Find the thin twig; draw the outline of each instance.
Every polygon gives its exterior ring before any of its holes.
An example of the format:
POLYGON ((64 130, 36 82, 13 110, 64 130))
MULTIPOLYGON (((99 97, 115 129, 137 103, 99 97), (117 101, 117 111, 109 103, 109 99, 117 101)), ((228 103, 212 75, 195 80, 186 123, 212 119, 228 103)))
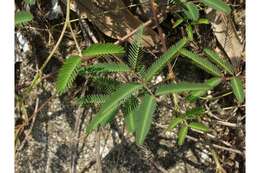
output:
MULTIPOLYGON (((125 41, 126 40, 133 35, 138 31, 139 27, 138 27, 123 37, 118 40, 119 41, 114 42, 114 44, 118 44, 125 41)), ((151 24, 152 22, 152 20, 149 20, 141 25, 145 26, 143 27, 145 27, 151 24)))
POLYGON ((96 132, 95 138, 96 142, 95 143, 96 157, 97 172, 98 173, 102 173, 102 166, 101 162, 100 147, 100 138, 99 127, 96 132))
POLYGON ((81 48, 80 47, 77 40, 74 32, 72 28, 70 23, 68 23, 68 26, 70 30, 75 43, 79 53, 79 56, 82 56, 81 48))
MULTIPOLYGON (((74 132, 75 139, 71 141, 71 173, 76 173, 77 168, 76 170, 78 155, 78 149, 80 138, 80 134, 81 128, 80 128, 82 116, 83 116, 85 112, 85 108, 82 108, 80 105, 79 108, 77 111, 76 116, 76 120, 74 129, 73 133, 74 132)), ((83 97, 85 93, 86 89, 87 81, 86 81, 83 86, 82 92, 81 93, 81 97, 83 97)))
POLYGON ((21 151, 23 148, 28 139, 31 132, 33 128, 36 118, 38 110, 39 100, 37 97, 36 101, 35 108, 33 113, 31 117, 33 117, 32 120, 31 125, 30 123, 30 127, 27 133, 25 133, 25 137, 20 146, 17 150, 17 151, 21 151))
POLYGON ((41 67, 34 77, 34 78, 30 86, 26 91, 28 94, 41 80, 42 72, 43 70, 51 59, 56 51, 62 40, 65 33, 65 32, 70 20, 70 0, 68 0, 66 1, 67 5, 66 12, 66 17, 64 25, 62 31, 58 40, 48 57, 46 59, 41 67))

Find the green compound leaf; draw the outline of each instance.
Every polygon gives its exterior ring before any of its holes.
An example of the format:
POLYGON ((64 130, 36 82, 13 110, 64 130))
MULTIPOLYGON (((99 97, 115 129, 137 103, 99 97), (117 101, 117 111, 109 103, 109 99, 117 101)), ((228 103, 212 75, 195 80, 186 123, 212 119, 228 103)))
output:
POLYGON ((192 22, 193 25, 198 24, 207 24, 205 25, 209 24, 209 20, 205 18, 199 18, 201 19, 197 19, 199 20, 195 22, 192 22))
POLYGON ((201 123, 197 122, 193 122, 189 124, 189 127, 196 130, 204 132, 207 132, 209 129, 207 126, 201 123))
POLYGON ((72 85, 72 84, 78 73, 79 68, 81 63, 81 58, 78 56, 71 56, 66 59, 63 65, 60 69, 58 73, 57 81, 56 84, 57 92, 60 94, 62 94, 66 92, 72 85))
POLYGON ((15 16, 15 25, 19 25, 28 23, 29 22, 33 19, 33 17, 31 13, 27 11, 20 11, 16 13, 15 16))
POLYGON ((181 18, 177 20, 172 27, 173 29, 177 27, 181 24, 182 24, 184 20, 185 19, 181 18))
POLYGON ((129 96, 134 92, 142 88, 142 85, 137 84, 133 83, 129 83, 124 85, 119 88, 108 97, 105 102, 101 107, 99 111, 93 119, 89 124, 86 129, 86 133, 90 133, 102 123, 109 118, 107 117, 109 116, 119 107, 123 100, 127 98, 129 96))
POLYGON ((141 53, 142 49, 142 39, 144 28, 144 27, 145 26, 141 25, 136 33, 135 33, 133 41, 130 46, 129 49, 129 53, 128 57, 129 59, 129 63, 132 69, 135 70, 137 67, 140 60, 141 53))
POLYGON ((202 107, 198 107, 194 108, 187 110, 185 114, 187 117, 188 118, 195 118, 205 113, 205 109, 202 107))
POLYGON ((191 2, 187 2, 186 4, 185 2, 185 5, 187 9, 188 10, 184 10, 185 13, 188 18, 194 21, 197 21, 199 18, 199 10, 196 5, 191 2))
POLYGON ((148 95, 145 95, 142 102, 139 107, 139 108, 136 113, 136 142, 138 145, 142 145, 144 142, 145 138, 147 135, 151 126, 153 114, 155 110, 156 106, 156 101, 154 97, 150 95, 146 94, 148 95))
POLYGON ((179 117, 174 117, 171 121, 168 127, 167 126, 167 130, 170 130, 174 128, 179 124, 183 122, 183 118, 179 117))
POLYGON ((144 77, 145 81, 150 81, 156 74, 160 72, 160 71, 167 63, 168 62, 172 59, 175 54, 177 54, 180 49, 184 47, 187 42, 187 38, 183 38, 174 45, 172 47, 171 46, 167 52, 166 52, 157 60, 149 67, 143 77, 144 77))
POLYGON ((95 91, 98 91, 96 92, 101 93, 110 94, 116 90, 122 85, 123 85, 123 83, 115 79, 108 78, 104 77, 94 77, 90 80, 92 80, 91 85, 91 86, 95 87, 95 91))
POLYGON ((27 3, 29 5, 34 5, 36 1, 37 0, 24 0, 26 4, 27 3))
POLYGON ((178 145, 183 145, 184 142, 188 132, 188 126, 185 126, 181 127, 180 131, 179 129, 178 138, 178 145))
POLYGON ((224 1, 220 0, 201 0, 204 4, 216 10, 222 11, 223 12, 227 14, 229 14, 231 11, 231 9, 224 1))
POLYGON ((195 63, 202 69, 211 74, 215 76, 222 76, 222 73, 221 72, 216 66, 206 59, 203 58, 194 53, 192 53, 192 52, 185 49, 181 49, 180 52, 182 55, 190 59, 195 63))
POLYGON ((220 58, 218 54, 212 50, 211 50, 207 48, 205 48, 204 51, 208 56, 210 60, 222 68, 231 75, 235 74, 234 73, 234 69, 233 67, 228 61, 221 58, 220 58))
POLYGON ((123 64, 113 63, 96 63, 98 64, 94 64, 86 67, 82 67, 79 71, 79 74, 82 75, 89 73, 112 73, 119 72, 117 73, 122 72, 129 72, 130 70, 130 69, 127 65, 123 64))
POLYGON ((243 102, 245 98, 245 97, 242 81, 237 77, 233 77, 230 82, 230 84, 232 88, 233 92, 239 103, 243 103, 243 102))
POLYGON ((134 111, 130 112, 129 112, 125 118, 125 121, 128 132, 133 133, 134 133, 136 128, 136 124, 135 115, 136 115, 134 111))
POLYGON ((84 106, 88 104, 100 104, 105 102, 105 101, 108 97, 108 95, 86 95, 88 96, 81 97, 77 99, 77 103, 78 101, 79 105, 84 106))
POLYGON ((187 35, 189 40, 192 41, 193 39, 193 30, 191 25, 189 25, 191 24, 187 25, 186 29, 187 35))
POLYGON ((116 115, 118 111, 118 109, 116 109, 110 113, 105 117, 104 118, 100 123, 100 127, 101 126, 107 125, 106 124, 111 122, 116 115))
POLYGON ((131 133, 135 132, 136 124, 136 117, 135 119, 137 109, 138 109, 139 102, 137 98, 133 96, 131 97, 124 103, 122 111, 123 111, 125 118, 125 123, 128 131, 131 133))
MULTIPOLYGON (((186 98, 190 101, 194 101, 200 97, 201 96, 205 95, 207 93, 208 89, 206 90, 203 90, 193 91, 189 94, 191 95, 186 98)), ((205 80, 205 84, 209 85, 210 87, 209 89, 212 89, 218 85, 222 82, 222 78, 216 77, 214 77, 210 79, 206 81, 205 80)))
POLYGON ((209 86, 207 84, 201 83, 197 83, 183 82, 179 82, 181 83, 173 84, 166 84, 159 86, 157 90, 156 91, 156 95, 161 95, 173 93, 187 92, 197 90, 205 90, 209 89, 209 86))
POLYGON ((83 50, 82 53, 83 56, 92 57, 98 57, 108 55, 113 55, 124 54, 125 52, 123 47, 119 45, 116 45, 112 43, 107 43, 101 44, 103 43, 99 43, 97 44, 93 44, 89 47, 83 50))

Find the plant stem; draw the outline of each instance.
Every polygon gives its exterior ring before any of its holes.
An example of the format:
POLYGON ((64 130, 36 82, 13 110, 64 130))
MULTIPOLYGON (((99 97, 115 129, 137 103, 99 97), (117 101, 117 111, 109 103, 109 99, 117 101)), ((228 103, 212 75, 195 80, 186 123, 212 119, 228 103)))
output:
MULTIPOLYGON (((153 15, 154 20, 159 34, 162 46, 162 51, 163 53, 167 51, 167 49, 165 35, 163 32, 162 28, 160 27, 156 12, 156 10, 154 6, 154 0, 150 0, 150 4, 153 15)), ((173 70, 173 68, 170 62, 167 63, 168 69, 168 74, 167 78, 174 82, 175 82, 175 76, 173 70)), ((174 105, 176 110, 179 111, 178 100, 177 94, 172 94, 173 100, 174 105)))
POLYGON ((96 157, 97 171, 96 169, 97 173, 102 173, 101 157, 100 154, 100 138, 99 127, 96 132, 95 138, 96 140, 95 148, 96 150, 96 157))
POLYGON ((80 47, 77 40, 74 32, 71 26, 70 22, 69 21, 68 26, 70 30, 75 43, 78 51, 79 52, 79 56, 82 57, 82 55, 80 47))
POLYGON ((41 78, 43 70, 46 66, 53 56, 54 54, 61 42, 65 33, 65 32, 70 20, 70 0, 68 0, 66 1, 67 5, 66 12, 66 17, 64 25, 62 31, 58 40, 48 57, 47 57, 45 61, 39 70, 34 77, 34 78, 31 84, 27 90, 26 89, 26 93, 29 93, 33 88, 34 87, 41 81, 41 78))

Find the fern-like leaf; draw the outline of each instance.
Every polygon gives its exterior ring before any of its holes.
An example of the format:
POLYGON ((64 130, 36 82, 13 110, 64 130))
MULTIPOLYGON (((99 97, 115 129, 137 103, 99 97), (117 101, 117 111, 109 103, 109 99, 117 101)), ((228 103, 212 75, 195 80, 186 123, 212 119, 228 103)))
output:
POLYGON ((187 2, 186 1, 185 6, 187 9, 188 10, 184 10, 185 13, 188 18, 194 21, 197 21, 199 18, 199 10, 196 5, 191 2, 187 2))
POLYGON ((210 7, 212 7, 214 9, 222 11, 227 14, 229 14, 231 12, 231 8, 224 2, 222 1, 224 0, 201 0, 202 2, 210 7))
POLYGON ((142 88, 142 85, 131 83, 127 84, 122 86, 123 87, 118 88, 118 90, 111 94, 106 100, 104 104, 103 103, 99 111, 94 118, 87 127, 86 130, 87 133, 89 133, 93 131, 96 128, 103 122, 107 119, 107 117, 111 115, 120 105, 124 99, 125 99, 129 96, 134 92, 142 88))
POLYGON ((105 100, 109 97, 106 95, 86 95, 88 96, 81 97, 77 99, 77 101, 79 104, 79 105, 83 106, 89 104, 100 104, 105 102, 105 100))
POLYGON ((125 122, 127 129, 130 133, 133 133, 135 130, 136 124, 136 120, 135 115, 136 117, 136 111, 138 107, 139 102, 137 98, 133 96, 131 97, 124 103, 123 108, 122 110, 125 116, 125 122))
POLYGON ((207 126, 201 123, 197 122, 193 122, 189 124, 189 127, 196 130, 203 132, 207 132, 209 129, 207 126))
POLYGON ((187 35, 189 40, 192 41, 193 39, 193 29, 191 25, 189 24, 186 28, 187 35))
MULTIPOLYGON (((187 97, 188 100, 193 101, 195 100, 201 96, 202 96, 206 94, 208 90, 200 90, 196 91, 193 91, 189 94, 191 95, 187 97)), ((222 78, 216 77, 210 79, 206 81, 205 80, 205 84, 209 85, 210 87, 209 89, 211 90, 212 89, 218 85, 222 82, 222 78)))
POLYGON ((180 49, 184 47, 187 42, 187 38, 183 38, 174 45, 172 47, 171 46, 167 52, 166 52, 157 60, 148 68, 143 77, 144 77, 145 81, 148 81, 152 79, 152 77, 154 77, 172 58, 175 54, 177 54, 180 49))
POLYGON ((168 127, 167 126, 167 130, 170 130, 174 128, 179 124, 180 124, 185 120, 181 117, 174 117, 171 121, 168 127))
POLYGON ((140 60, 140 56, 142 49, 142 39, 144 27, 143 25, 141 26, 140 26, 138 30, 134 36, 133 42, 131 44, 129 48, 129 53, 128 57, 129 59, 129 63, 132 69, 135 70, 137 68, 138 64, 138 63, 140 60))
POLYGON ((187 92, 197 90, 204 90, 209 89, 209 86, 207 84, 201 83, 194 83, 184 82, 180 82, 182 83, 174 84, 167 84, 159 86, 156 91, 156 95, 161 95, 173 93, 187 92))
POLYGON ((188 126, 184 125, 184 127, 183 125, 179 131, 178 136, 178 145, 183 145, 184 142, 188 132, 188 126))
POLYGON ((211 61, 218 65, 231 75, 235 74, 234 73, 234 69, 232 65, 227 61, 219 57, 219 55, 215 52, 214 51, 207 48, 205 49, 204 50, 204 51, 208 56, 211 61))
POLYGON ((82 75, 86 74, 87 73, 110 73, 119 72, 117 73, 122 72, 129 72, 130 70, 128 66, 124 64, 112 63, 97 63, 99 64, 94 64, 90 66, 84 67, 79 70, 79 74, 82 75))
POLYGON ((100 126, 103 126, 112 121, 113 119, 116 115, 118 111, 116 108, 115 110, 110 113, 100 122, 100 126))
POLYGON ((172 27, 173 29, 177 27, 185 21, 183 20, 185 19, 181 18, 179 19, 176 21, 175 21, 173 26, 172 27))
POLYGON ((28 23, 29 22, 33 19, 33 17, 31 13, 27 11, 20 11, 16 13, 15 16, 15 25, 19 25, 28 23))
POLYGON ((119 45, 116 45, 112 43, 107 43, 101 44, 103 43, 99 43, 97 44, 93 44, 89 47, 85 49, 82 51, 82 55, 89 57, 98 57, 108 55, 117 55, 124 54, 125 52, 123 47, 119 45))
POLYGON ((56 84, 57 91, 59 94, 63 94, 65 92, 71 87, 72 83, 76 77, 77 76, 79 67, 80 67, 81 59, 79 56, 70 56, 69 58, 65 60, 64 64, 59 71, 56 84))
POLYGON ((26 4, 27 3, 29 5, 34 5, 36 1, 37 0, 24 0, 26 4))
POLYGON ((244 91, 243 88, 242 81, 237 77, 233 77, 230 82, 230 84, 232 88, 233 92, 237 99, 239 103, 242 103, 244 101, 245 97, 244 91))
POLYGON ((192 53, 192 52, 185 49, 181 49, 180 52, 182 55, 190 59, 195 63, 201 68, 207 72, 215 76, 222 76, 222 73, 221 72, 216 66, 206 59, 203 58, 194 53, 192 53))
POLYGON ((150 95, 146 94, 148 95, 145 95, 141 104, 138 110, 137 109, 136 120, 136 142, 138 145, 142 145, 148 133, 152 123, 152 119, 156 106, 156 102, 154 97, 150 95))
POLYGON ((185 116, 189 119, 193 119, 196 118, 201 115, 205 113, 205 111, 203 107, 195 107, 197 108, 192 108, 188 110, 185 112, 185 116))
POLYGON ((124 84, 119 81, 115 79, 108 78, 102 77, 94 77, 92 80, 91 86, 93 86, 98 93, 101 93, 110 94, 116 90, 122 85, 124 84))

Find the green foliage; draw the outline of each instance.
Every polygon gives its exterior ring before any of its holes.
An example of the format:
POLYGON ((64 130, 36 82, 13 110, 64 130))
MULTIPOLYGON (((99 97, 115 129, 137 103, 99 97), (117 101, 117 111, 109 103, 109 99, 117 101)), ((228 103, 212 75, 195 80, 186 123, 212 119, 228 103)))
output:
POLYGON ((177 27, 185 21, 183 20, 185 19, 181 18, 177 20, 172 27, 173 29, 177 27))
POLYGON ((182 39, 176 43, 176 45, 171 46, 167 52, 166 52, 157 60, 148 68, 143 77, 144 77, 145 81, 148 81, 152 79, 152 77, 154 77, 172 58, 180 49, 184 47, 187 42, 187 38, 184 38, 182 39))
POLYGON ((92 80, 92 84, 98 92, 106 93, 107 94, 111 94, 111 92, 115 91, 119 87, 121 87, 119 86, 123 84, 119 81, 118 80, 104 77, 94 77, 92 80))
POLYGON ((209 129, 207 126, 201 123, 197 122, 193 122, 189 124, 189 127, 196 130, 204 132, 207 132, 209 129))
MULTIPOLYGON (((206 94, 208 90, 200 90, 196 91, 193 91, 191 92, 189 97, 187 99, 191 101, 193 101, 197 99, 201 96, 205 95, 206 94)), ((222 78, 216 77, 214 77, 210 79, 205 81, 205 85, 206 84, 211 87, 208 89, 212 89, 218 85, 222 82, 222 78)))
POLYGON ((108 55, 120 55, 125 53, 124 48, 122 46, 113 44, 114 43, 103 43, 105 44, 99 43, 101 44, 93 44, 89 47, 87 48, 82 51, 82 55, 88 57, 98 57, 108 55))
POLYGON ((186 1, 185 6, 187 9, 186 11, 184 8, 184 11, 187 17, 192 20, 195 21, 197 21, 199 18, 199 10, 196 5, 195 5, 191 2, 187 2, 186 1))
POLYGON ((129 67, 125 64, 111 63, 96 63, 98 64, 94 64, 86 67, 82 67, 79 71, 79 74, 82 75, 89 73, 107 73, 112 72, 110 73, 114 72, 112 73, 119 72, 128 72, 130 71, 129 67))
POLYGON ((154 97, 150 95, 146 94, 148 95, 145 95, 141 104, 139 108, 136 112, 136 142, 138 145, 142 145, 149 131, 152 121, 153 114, 155 110, 156 106, 156 101, 154 97))
POLYGON ((100 122, 100 126, 103 126, 112 121, 113 119, 116 115, 118 111, 116 108, 115 110, 107 114, 108 115, 102 118, 104 119, 100 122))
POLYGON ((136 117, 135 111, 132 111, 128 113, 125 118, 125 122, 127 127, 127 130, 131 133, 135 132, 136 125, 136 121, 134 120, 136 120, 135 115, 136 117))
POLYGON ((205 18, 199 18, 201 19, 197 19, 199 20, 195 22, 191 22, 194 24, 209 24, 209 20, 205 18))
POLYGON ((180 82, 182 83, 174 84, 166 84, 159 86, 157 90, 156 91, 156 95, 161 95, 173 93, 187 92, 197 90, 204 90, 209 89, 209 86, 207 84, 201 83, 194 83, 184 82, 180 82))
POLYGON ((136 124, 136 120, 135 115, 136 117, 136 111, 138 107, 139 102, 137 98, 133 96, 131 97, 124 103, 123 108, 122 110, 125 116, 125 123, 127 127, 127 130, 131 133, 133 133, 135 130, 136 124))
POLYGON ((173 118, 170 123, 167 129, 168 130, 170 130, 177 127, 179 124, 180 128, 178 134, 178 145, 182 145, 183 144, 186 137, 187 136, 188 128, 191 128, 199 131, 206 132, 208 131, 208 127, 201 123, 197 122, 189 122, 197 119, 202 115, 203 115, 205 111, 204 108, 200 107, 196 107, 194 108, 188 109, 186 112, 178 116, 173 118))
POLYGON ((178 136, 178 145, 182 145, 184 142, 188 132, 188 126, 184 125, 184 127, 183 125, 179 131, 178 136))
POLYGON ((221 11, 227 14, 229 14, 231 12, 231 8, 224 2, 221 0, 201 0, 204 4, 208 6, 213 8, 214 9, 221 11))
MULTIPOLYGON (((108 62, 101 59, 93 59, 106 56, 117 55, 122 55, 126 52, 122 46, 109 43, 93 44, 82 51, 82 56, 89 58, 87 65, 83 63, 81 68, 81 57, 77 56, 70 56, 59 71, 56 85, 58 93, 62 94, 69 89, 78 74, 86 78, 87 85, 86 96, 80 98, 77 100, 80 106, 92 106, 97 109, 97 113, 89 123, 85 130, 87 134, 113 120, 117 113, 122 113, 127 130, 135 135, 137 145, 143 144, 148 134, 152 124, 153 116, 157 106, 157 101, 160 101, 161 97, 156 100, 157 96, 169 94, 170 95, 185 92, 189 94, 188 100, 192 101, 202 96, 222 82, 223 70, 230 75, 234 75, 234 70, 231 64, 220 57, 213 51, 209 49, 203 49, 207 55, 206 59, 185 48, 189 41, 196 41, 198 35, 193 35, 196 25, 201 24, 209 24, 209 19, 200 18, 200 2, 181 0, 169 0, 181 9, 177 11, 175 16, 179 18, 174 24, 173 28, 180 26, 180 30, 186 30, 187 36, 182 38, 174 45, 173 45, 146 69, 146 64, 142 63, 143 38, 144 26, 140 26, 138 30, 134 35, 133 40, 130 44, 127 57, 117 63, 110 58, 108 62), (159 86, 150 81, 164 69, 166 65, 180 55, 187 58, 202 69, 214 76, 214 77, 202 83, 187 82, 173 83, 168 84, 168 78, 162 80, 159 86), (184 11, 186 16, 182 16, 184 11)), ((172 110, 178 114, 169 123, 167 130, 178 128, 178 145, 183 145, 189 129, 197 130, 202 132, 206 132, 210 129, 205 125, 199 122, 200 118, 205 112, 204 108, 200 107, 198 102, 194 108, 187 109, 185 113, 172 110)), ((234 94, 241 104, 244 100, 244 93, 242 83, 237 77, 233 77, 230 82, 234 94)), ((203 3, 218 10, 230 13, 231 9, 221 0, 202 0, 203 3)), ((16 23, 23 24, 31 20, 29 16, 23 15, 16 19, 16 23)), ((29 3, 33 3, 35 0, 25 0, 29 3)), ((189 49, 193 44, 189 44, 189 49)))
POLYGON ((95 95, 89 95, 82 97, 81 97, 77 99, 78 103, 82 106, 84 106, 88 104, 100 104, 105 102, 105 100, 109 97, 106 95, 99 95, 101 94, 97 95, 97 94, 95 95))
POLYGON ((142 53, 142 39, 144 28, 144 26, 140 26, 138 30, 134 36, 134 39, 130 46, 129 51, 128 57, 129 61, 129 63, 132 69, 135 70, 140 62, 140 57, 142 53))
POLYGON ((243 88, 242 81, 237 77, 233 77, 230 82, 230 84, 232 88, 233 92, 239 103, 243 103, 245 98, 245 96, 243 88))
POLYGON ((205 113, 205 109, 202 107, 198 107, 194 108, 187 110, 185 114, 186 118, 187 118, 191 119, 196 118, 201 115, 205 113))
POLYGON ((34 5, 36 1, 37 0, 24 0, 25 2, 26 3, 30 5, 34 5))
POLYGON ((60 70, 59 70, 56 84, 57 92, 60 94, 62 94, 66 92, 72 85, 72 83, 76 77, 78 73, 79 67, 81 62, 81 58, 78 56, 71 56, 66 59, 64 63, 64 64, 60 70))
POLYGON ((99 111, 94 118, 89 124, 86 129, 86 132, 89 133, 91 132, 107 119, 120 105, 124 99, 125 99, 129 96, 134 92, 142 88, 142 85, 137 84, 133 83, 129 83, 122 86, 116 91, 111 94, 106 100, 104 104, 103 103, 99 111))
POLYGON ((168 130, 170 130, 176 127, 176 126, 184 121, 184 119, 180 117, 174 117, 171 121, 167 129, 168 130))
POLYGON ((20 12, 16 12, 15 17, 15 25, 20 25, 25 24, 31 21, 32 21, 33 17, 31 13, 27 11, 18 11, 20 12))
POLYGON ((192 52, 185 49, 181 49, 180 52, 182 55, 190 59, 201 68, 207 72, 215 76, 222 76, 222 73, 221 72, 216 66, 206 59, 205 59, 194 53, 192 53, 192 52))
POLYGON ((188 37, 188 38, 191 42, 193 39, 193 30, 191 25, 187 25, 186 30, 188 37))
POLYGON ((211 61, 218 65, 231 75, 235 74, 234 73, 234 69, 232 65, 227 61, 219 57, 219 55, 215 52, 214 51, 207 48, 205 49, 204 50, 204 51, 208 56, 211 61))

